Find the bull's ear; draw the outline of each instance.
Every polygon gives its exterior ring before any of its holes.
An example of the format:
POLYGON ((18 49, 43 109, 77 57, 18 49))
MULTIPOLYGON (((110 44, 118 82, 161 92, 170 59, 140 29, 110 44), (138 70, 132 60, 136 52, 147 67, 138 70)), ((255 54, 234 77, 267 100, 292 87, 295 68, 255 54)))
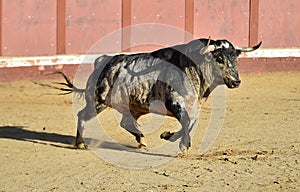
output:
POLYGON ((241 51, 240 50, 236 50, 236 56, 238 57, 241 53, 241 51))
POLYGON ((204 80, 209 84, 211 84, 212 83, 214 79, 213 78, 213 72, 212 67, 210 63, 211 62, 205 62, 201 64, 200 67, 204 80))

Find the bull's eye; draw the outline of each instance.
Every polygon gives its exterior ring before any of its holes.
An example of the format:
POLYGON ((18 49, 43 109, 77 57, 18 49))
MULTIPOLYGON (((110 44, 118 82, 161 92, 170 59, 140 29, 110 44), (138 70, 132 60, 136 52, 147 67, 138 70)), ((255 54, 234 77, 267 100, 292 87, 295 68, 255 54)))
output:
POLYGON ((205 59, 206 61, 210 62, 212 59, 212 54, 206 54, 205 59))
POLYGON ((217 56, 216 61, 219 63, 224 63, 223 57, 221 56, 217 56))

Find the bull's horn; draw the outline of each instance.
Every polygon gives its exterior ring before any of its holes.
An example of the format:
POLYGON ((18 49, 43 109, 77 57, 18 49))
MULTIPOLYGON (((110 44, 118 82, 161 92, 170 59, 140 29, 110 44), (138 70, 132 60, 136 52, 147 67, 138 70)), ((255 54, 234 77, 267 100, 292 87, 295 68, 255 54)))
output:
POLYGON ((262 42, 262 41, 256 45, 252 47, 243 47, 235 46, 235 49, 238 50, 242 51, 243 52, 249 52, 253 51, 257 49, 261 46, 262 42))
POLYGON ((200 50, 199 54, 200 53, 202 55, 207 54, 205 53, 211 52, 215 50, 215 46, 213 45, 209 45, 204 47, 200 50))
POLYGON ((211 37, 212 36, 209 36, 206 46, 202 48, 199 52, 202 56, 203 55, 209 52, 211 52, 215 50, 216 49, 215 45, 210 45, 211 37))

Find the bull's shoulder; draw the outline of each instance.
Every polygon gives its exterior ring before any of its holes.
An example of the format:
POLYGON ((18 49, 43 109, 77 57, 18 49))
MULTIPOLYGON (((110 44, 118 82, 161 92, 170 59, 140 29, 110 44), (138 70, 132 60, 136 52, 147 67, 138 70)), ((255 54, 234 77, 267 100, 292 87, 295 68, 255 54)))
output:
POLYGON ((153 57, 168 61, 169 60, 171 59, 174 53, 174 49, 173 49, 169 47, 161 49, 151 52, 152 53, 150 53, 153 57))
POLYGON ((148 58, 150 57, 149 53, 136 53, 134 54, 120 54, 116 55, 112 58, 112 62, 114 63, 118 63, 122 62, 127 63, 131 63, 137 60, 149 59, 148 58))
POLYGON ((161 59, 161 60, 170 61, 174 60, 174 58, 178 58, 180 55, 184 55, 186 51, 186 44, 180 44, 182 45, 177 45, 160 49, 157 50, 150 53, 153 57, 161 59))
POLYGON ((122 70, 140 71, 149 68, 153 67, 157 62, 154 62, 155 58, 148 53, 137 53, 135 54, 120 54, 112 56, 106 56, 99 58, 95 61, 95 69, 98 70, 103 71, 108 74, 116 72, 122 70))

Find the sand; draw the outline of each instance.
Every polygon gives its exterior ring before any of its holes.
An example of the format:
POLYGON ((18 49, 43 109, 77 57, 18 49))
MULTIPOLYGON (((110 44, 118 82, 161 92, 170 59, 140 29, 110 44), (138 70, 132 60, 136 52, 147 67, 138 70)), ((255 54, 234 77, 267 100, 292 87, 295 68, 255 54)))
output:
MULTIPOLYGON (((167 162, 157 166, 153 166, 140 169, 121 167, 105 160, 94 154, 92 149, 86 150, 78 150, 73 147, 76 125, 72 107, 72 96, 57 96, 58 91, 36 85, 29 81, 5 83, 0 83, 0 151, 1 155, 0 176, 0 191, 141 191, 145 192, 156 191, 279 191, 300 191, 300 72, 278 72, 276 73, 248 74, 241 74, 242 85, 237 89, 226 91, 226 98, 225 119, 218 137, 211 148, 202 156, 198 152, 202 139, 211 117, 211 98, 204 104, 195 134, 192 139, 192 147, 187 156, 176 155, 167 162)), ((141 151, 147 153, 147 149, 136 149, 137 145, 133 137, 119 127, 115 113, 112 109, 108 109, 97 117, 108 134, 117 142, 129 148, 126 153, 133 154, 141 151)), ((178 123, 172 118, 166 118, 161 128, 146 134, 149 149, 166 142, 160 140, 159 135, 162 131, 178 127, 178 123)), ((108 142, 107 150, 118 151, 118 148, 110 147, 108 142)), ((149 124, 146 116, 140 123, 149 124)), ((164 154, 154 154, 150 156, 164 157, 164 154)), ((124 157, 120 152, 120 160, 124 157)), ((48 81, 40 81, 44 83, 51 83, 48 81)))

